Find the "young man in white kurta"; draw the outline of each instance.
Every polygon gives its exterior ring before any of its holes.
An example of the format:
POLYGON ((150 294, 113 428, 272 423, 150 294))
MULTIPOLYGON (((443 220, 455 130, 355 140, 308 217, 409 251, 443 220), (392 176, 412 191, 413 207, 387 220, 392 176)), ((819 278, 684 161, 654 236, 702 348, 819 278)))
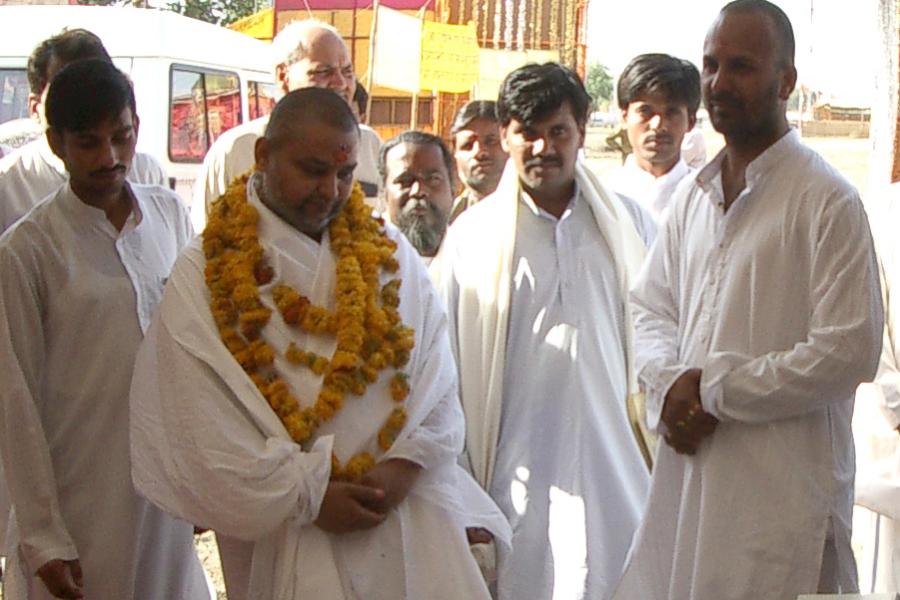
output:
MULTIPOLYGON (((13 507, 13 519, 7 542, 9 568, 4 581, 4 597, 11 600, 51 598, 49 591, 35 573, 54 561, 78 561, 84 579, 80 589, 87 598, 198 600, 208 598, 205 581, 193 547, 192 525, 173 519, 136 494, 130 476, 128 395, 134 358, 175 258, 192 234, 188 216, 178 197, 162 187, 122 184, 131 206, 120 229, 105 211, 88 203, 92 198, 66 184, 0 237, 0 358, 7 369, 0 395, 0 450, 13 507)), ((108 80, 76 70, 69 79, 64 69, 59 78, 67 89, 85 84, 92 92, 103 93, 108 80)), ((115 70, 109 62, 85 61, 74 66, 115 70)), ((127 154, 111 154, 115 169, 124 172, 127 154)), ((125 129, 115 131, 114 138, 134 140, 125 129)), ((130 90, 126 77, 116 71, 121 88, 130 90)), ((76 135, 106 135, 99 127, 76 135)))
POLYGON ((651 216, 607 191, 583 165, 575 162, 585 121, 579 119, 583 87, 575 75, 556 64, 531 65, 512 73, 503 85, 498 108, 505 147, 511 153, 497 191, 463 213, 450 229, 439 257, 441 289, 449 310, 451 339, 460 368, 462 400, 467 422, 467 447, 464 460, 510 521, 513 529, 513 547, 509 556, 500 555, 498 597, 502 599, 606 599, 619 576, 648 491, 649 473, 629 422, 626 402, 630 391, 630 319, 625 302, 629 277, 636 275, 644 254, 643 226, 653 228, 651 216), (552 171, 568 195, 558 198, 562 211, 556 216, 537 202, 526 187, 537 177, 529 164, 540 161, 565 165, 552 171), (564 90, 527 125, 504 115, 507 89, 512 97, 549 89, 564 90), (526 128, 533 154, 524 156, 520 128, 526 128))
POLYGON ((658 225, 664 220, 676 188, 682 179, 694 172, 681 156, 682 141, 696 123, 696 114, 700 101, 699 73, 691 63, 665 54, 643 54, 632 59, 623 71, 617 84, 617 97, 625 126, 633 151, 626 159, 624 165, 610 174, 606 182, 617 193, 636 201, 652 214, 658 225))
MULTIPOLYGON (((0 160, 0 232, 3 232, 28 212, 31 208, 65 184, 67 180, 65 166, 59 158, 54 155, 47 142, 46 137, 43 136, 0 160)), ((164 170, 158 162, 149 155, 137 152, 126 177, 132 182, 138 184, 169 187, 164 170)))
MULTIPOLYGON (((345 407, 332 419, 322 424, 312 443, 302 446, 292 441, 280 420, 223 343, 209 308, 210 297, 204 277, 206 261, 199 238, 184 252, 175 267, 157 318, 138 359, 132 393, 132 446, 135 454, 134 479, 140 491, 171 511, 249 545, 248 581, 239 582, 250 598, 296 600, 317 597, 332 599, 488 599, 488 592, 466 543, 465 526, 475 522, 508 543, 508 525, 485 493, 455 462, 465 437, 443 309, 418 255, 397 230, 387 225, 387 233, 398 245, 401 319, 415 330, 415 345, 407 366, 410 394, 404 405, 410 418, 390 450, 382 454, 374 445, 381 425, 393 406, 385 373, 359 397, 347 397, 345 407), (420 476, 403 500, 371 528, 336 533, 321 522, 332 486, 332 453, 342 462, 362 451, 372 452, 381 466, 396 460, 418 464, 420 476)), ((318 240, 274 211, 284 206, 276 198, 290 197, 298 208, 320 200, 282 187, 273 164, 316 164, 318 169, 301 177, 318 194, 328 186, 346 201, 350 180, 343 171, 355 159, 355 118, 341 99, 328 90, 308 88, 289 93, 276 107, 263 144, 286 139, 247 184, 247 199, 259 214, 258 237, 275 275, 273 281, 260 287, 261 302, 274 309, 271 288, 280 283, 290 285, 316 305, 334 309, 335 263, 326 224, 318 240), (328 124, 316 110, 336 111, 345 113, 338 124, 328 124), (325 168, 320 161, 346 154, 347 165, 334 158, 325 168), (334 184, 336 168, 341 172, 341 183, 334 184)), ((290 342, 326 357, 334 354, 335 337, 305 333, 285 324, 275 311, 261 333, 276 349, 275 367, 304 406, 317 397, 323 377, 287 362, 282 355, 290 342)), ((382 274, 382 284, 395 275, 382 274)))
POLYGON ((814 152, 802 145, 784 117, 785 105, 796 80, 791 25, 782 11, 768 2, 742 1, 725 6, 711 29, 704 48, 703 92, 715 127, 726 135, 727 146, 677 199, 633 292, 638 373, 647 394, 648 419, 667 441, 659 446, 646 515, 615 598, 619 600, 793 600, 801 593, 856 591, 856 571, 849 540, 854 474, 853 446, 850 425, 855 388, 874 374, 881 345, 882 311, 877 268, 866 216, 856 191, 814 152), (737 172, 742 174, 743 186, 734 185, 737 172))
MULTIPOLYGON (((281 93, 304 87, 323 87, 334 90, 350 104, 354 102, 355 80, 349 52, 340 34, 331 26, 323 22, 312 19, 290 24, 275 37, 272 48, 275 65, 275 76, 281 93)), ((219 137, 209 149, 194 185, 191 207, 191 218, 196 230, 201 231, 205 225, 208 208, 222 194, 234 179, 250 171, 254 165, 254 143, 265 131, 269 117, 265 116, 229 130, 219 137)), ((366 196, 375 197, 381 183, 377 165, 381 141, 377 133, 370 127, 360 123, 359 163, 355 173, 355 178, 370 189, 366 196)))

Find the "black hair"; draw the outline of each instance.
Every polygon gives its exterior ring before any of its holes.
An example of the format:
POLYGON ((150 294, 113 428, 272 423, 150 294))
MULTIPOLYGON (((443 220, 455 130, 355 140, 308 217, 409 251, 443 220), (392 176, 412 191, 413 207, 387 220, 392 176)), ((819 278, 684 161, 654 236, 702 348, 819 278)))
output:
POLYGON ((473 100, 462 106, 457 112, 452 123, 450 131, 451 135, 455 135, 466 128, 469 123, 478 118, 485 118, 498 123, 496 101, 480 100, 473 100))
POLYGON ((65 66, 54 78, 48 92, 45 111, 48 125, 59 132, 88 130, 109 119, 117 117, 127 107, 136 115, 136 105, 132 86, 126 75, 117 69, 111 62, 100 59, 77 60, 65 66))
POLYGON ((282 97, 272 110, 265 132, 265 137, 271 144, 278 144, 296 124, 311 121, 316 121, 343 132, 358 131, 358 120, 345 100, 331 89, 309 87, 293 90, 282 97))
POLYGON ((353 100, 356 104, 360 115, 365 115, 367 110, 367 106, 369 95, 363 85, 358 82, 357 81, 354 93, 353 100))
POLYGON ((111 62, 111 58, 97 35, 84 29, 65 29, 60 33, 41 42, 33 51, 29 57, 27 64, 27 76, 31 93, 40 96, 49 82, 49 75, 48 70, 50 62, 53 57, 65 64, 84 59, 101 59, 111 62))
POLYGON ((379 153, 377 167, 383 183, 386 182, 387 176, 386 157, 389 151, 398 145, 406 143, 413 145, 432 145, 439 148, 446 168, 450 183, 452 188, 454 181, 454 159, 447 146, 441 138, 432 134, 426 132, 415 130, 410 130, 401 133, 383 144, 379 153))
POLYGON ((578 75, 572 70, 557 63, 550 62, 543 64, 529 64, 519 68, 509 74, 501 84, 497 104, 497 113, 500 124, 506 127, 513 118, 523 123, 529 124, 540 120, 558 109, 566 102, 570 103, 576 121, 581 128, 586 124, 591 99, 578 75))
POLYGON ((781 52, 782 66, 790 66, 794 65, 795 49, 795 39, 792 25, 788 17, 781 8, 766 0, 735 0, 722 7, 720 15, 742 12, 759 12, 767 16, 774 26, 774 32, 781 45, 781 52))
POLYGON ((617 98, 620 109, 626 110, 630 104, 645 94, 662 94, 670 102, 686 105, 689 115, 694 116, 699 107, 701 98, 699 71, 691 62, 665 54, 652 53, 639 55, 630 61, 621 74, 617 84, 617 98))

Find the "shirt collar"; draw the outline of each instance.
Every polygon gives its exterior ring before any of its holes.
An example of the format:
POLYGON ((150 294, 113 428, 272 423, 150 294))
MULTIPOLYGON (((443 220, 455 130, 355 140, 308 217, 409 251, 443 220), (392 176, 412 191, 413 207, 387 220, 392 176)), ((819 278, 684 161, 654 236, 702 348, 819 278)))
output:
MULTIPOLYGON (((530 195, 522 188, 520 194, 520 202, 525 206, 536 216, 545 216, 557 221, 556 217, 554 217, 548 212, 538 206, 530 195)), ((558 220, 560 221, 564 219, 570 212, 580 195, 580 191, 577 180, 576 178, 574 192, 567 205, 567 208, 558 220)))
MULTIPOLYGON (((753 183, 779 164, 783 163, 785 156, 789 154, 800 145, 799 133, 792 127, 788 132, 764 151, 747 165, 745 176, 748 190, 753 183)), ((724 147, 711 162, 701 170, 696 179, 701 188, 707 191, 714 180, 720 175, 726 149, 724 147)))
POLYGON ((656 177, 651 173, 641 168, 637 163, 633 153, 628 155, 624 165, 625 169, 633 173, 637 176, 643 177, 648 181, 663 183, 671 179, 680 179, 690 171, 690 167, 686 163, 683 158, 679 158, 678 162, 667 172, 659 177, 656 177))
POLYGON ((61 202, 67 212, 80 223, 90 227, 95 227, 114 238, 118 238, 136 229, 143 221, 142 217, 143 211, 140 200, 127 180, 125 186, 131 201, 132 209, 121 230, 117 230, 109 220, 103 210, 90 205, 81 200, 71 188, 71 183, 67 182, 62 192, 61 202))

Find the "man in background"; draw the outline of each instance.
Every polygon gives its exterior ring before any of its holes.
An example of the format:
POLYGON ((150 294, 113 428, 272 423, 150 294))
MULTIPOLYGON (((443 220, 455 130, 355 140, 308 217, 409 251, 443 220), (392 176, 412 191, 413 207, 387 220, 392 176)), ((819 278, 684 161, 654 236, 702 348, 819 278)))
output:
POLYGON ((496 102, 492 101, 477 100, 469 102, 460 108, 455 117, 450 131, 453 142, 453 150, 459 179, 464 188, 454 201, 449 220, 450 224, 465 210, 483 199, 494 191, 499 183, 508 155, 502 146, 500 139, 500 128, 496 113, 496 102))
MULTIPOLYGON (((272 43, 275 79, 281 96, 292 90, 308 87, 329 88, 343 98, 352 108, 356 86, 355 76, 348 49, 341 35, 333 26, 318 20, 310 19, 290 24, 277 34, 272 43)), ((235 178, 251 170, 254 165, 254 149, 256 140, 262 136, 268 122, 268 115, 232 128, 221 135, 209 149, 194 185, 191 209, 191 218, 196 230, 201 232, 206 222, 206 214, 210 206, 235 178)), ((362 185, 367 197, 376 197, 378 188, 377 153, 381 140, 369 126, 360 125, 361 136, 359 162, 354 176, 362 185)))
POLYGON ((658 224, 663 220, 676 187, 692 170, 681 157, 682 142, 686 133, 694 127, 700 100, 699 72, 691 63, 665 54, 644 54, 633 59, 625 68, 618 81, 617 96, 624 124, 633 152, 627 156, 623 166, 611 173, 607 181, 615 191, 636 201, 653 215, 658 224))
POLYGON ((446 231, 452 202, 453 176, 453 160, 444 142, 435 135, 419 131, 407 131, 386 142, 382 148, 379 160, 379 170, 382 177, 386 209, 389 220, 397 226, 427 263, 437 254, 446 231))
MULTIPOLYGON (((63 185, 67 178, 65 165, 50 149, 46 138, 43 134, 40 138, 14 151, 0 159, 0 234, 36 204, 63 185)), ((46 129, 44 103, 52 79, 64 66, 79 60, 95 58, 112 62, 100 39, 95 34, 83 29, 73 29, 64 31, 40 43, 34 50, 28 60, 27 73, 30 88, 29 101, 29 110, 33 119, 46 129)), ((137 152, 126 177, 135 183, 167 186, 166 176, 158 162, 149 155, 137 152)))

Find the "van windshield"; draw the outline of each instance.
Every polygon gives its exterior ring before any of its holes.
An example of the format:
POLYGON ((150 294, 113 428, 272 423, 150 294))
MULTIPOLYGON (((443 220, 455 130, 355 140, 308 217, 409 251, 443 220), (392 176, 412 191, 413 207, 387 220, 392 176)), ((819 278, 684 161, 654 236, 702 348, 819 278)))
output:
POLYGON ((28 100, 29 88, 25 68, 18 69, 0 68, 0 123, 28 117, 28 100))

